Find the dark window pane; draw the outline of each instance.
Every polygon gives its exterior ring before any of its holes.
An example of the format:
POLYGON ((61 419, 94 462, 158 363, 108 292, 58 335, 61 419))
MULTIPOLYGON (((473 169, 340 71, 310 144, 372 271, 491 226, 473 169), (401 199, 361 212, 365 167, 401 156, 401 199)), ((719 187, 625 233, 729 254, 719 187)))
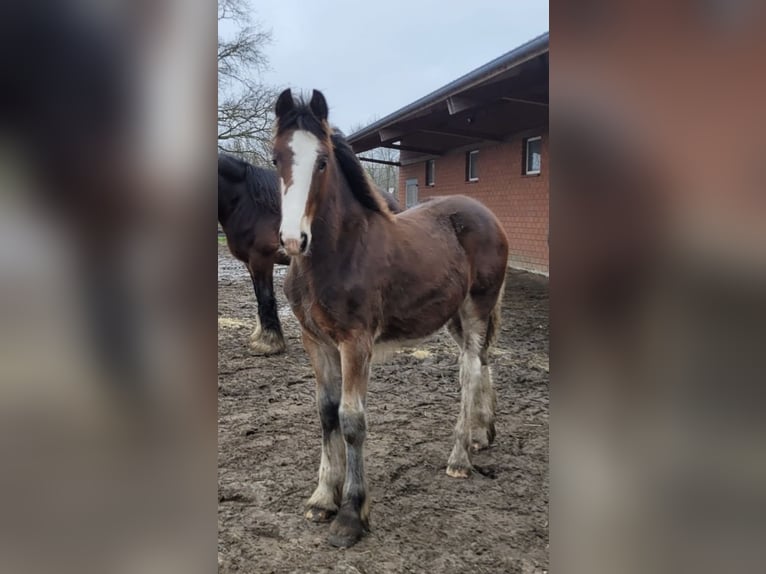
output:
POLYGON ((473 151, 468 153, 468 180, 474 180, 478 179, 478 151, 473 151))

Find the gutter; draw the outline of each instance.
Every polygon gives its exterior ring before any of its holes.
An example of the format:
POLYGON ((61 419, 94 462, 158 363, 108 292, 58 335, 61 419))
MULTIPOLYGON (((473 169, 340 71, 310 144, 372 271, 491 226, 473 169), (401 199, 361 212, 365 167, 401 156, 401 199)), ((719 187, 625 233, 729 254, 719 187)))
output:
POLYGON ((506 53, 419 99, 350 135, 347 139, 351 144, 368 136, 394 122, 402 120, 411 115, 438 102, 474 86, 490 78, 533 58, 549 51, 549 31, 506 53))

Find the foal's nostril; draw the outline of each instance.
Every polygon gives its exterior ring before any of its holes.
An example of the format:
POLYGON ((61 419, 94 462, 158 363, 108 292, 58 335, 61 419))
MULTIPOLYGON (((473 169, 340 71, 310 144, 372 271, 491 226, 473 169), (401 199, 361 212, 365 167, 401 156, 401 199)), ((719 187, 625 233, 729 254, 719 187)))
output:
POLYGON ((307 235, 305 232, 301 232, 301 242, 300 246, 301 252, 305 252, 305 251, 307 247, 307 235))
POLYGON ((285 246, 282 233, 281 231, 279 234, 279 243, 280 247, 284 247, 285 246))

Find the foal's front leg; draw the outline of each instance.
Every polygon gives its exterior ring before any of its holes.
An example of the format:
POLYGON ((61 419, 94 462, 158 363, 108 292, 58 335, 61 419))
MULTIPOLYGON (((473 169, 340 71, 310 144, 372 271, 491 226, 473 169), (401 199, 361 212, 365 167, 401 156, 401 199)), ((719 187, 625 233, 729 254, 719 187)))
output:
POLYGON ((341 396, 341 369, 340 356, 336 348, 319 344, 310 334, 303 332, 304 346, 309 356, 316 375, 316 392, 317 406, 322 429, 322 449, 317 488, 307 502, 305 517, 316 522, 328 521, 336 514, 340 503, 345 469, 345 447, 340 430, 339 411, 341 396))
POLYGON ((366 432, 365 408, 367 387, 370 371, 373 345, 371 338, 359 337, 339 345, 342 369, 342 394, 339 412, 341 430, 346 446, 346 473, 340 510, 330 529, 329 541, 333 546, 347 547, 356 543, 369 527, 369 506, 364 471, 363 448, 366 432))

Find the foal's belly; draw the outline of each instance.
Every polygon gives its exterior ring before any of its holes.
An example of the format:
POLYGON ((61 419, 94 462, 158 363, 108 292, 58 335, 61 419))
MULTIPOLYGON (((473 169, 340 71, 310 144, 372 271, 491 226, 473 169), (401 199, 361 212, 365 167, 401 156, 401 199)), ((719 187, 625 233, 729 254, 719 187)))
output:
POLYGON ((456 294, 454 298, 425 302, 415 307, 409 307, 392 313, 385 317, 384 323, 377 340, 381 343, 387 343, 403 341, 416 341, 424 339, 442 328, 452 317, 456 315, 465 296, 464 294, 456 294))
POLYGON ((441 329, 457 312, 456 308, 453 313, 448 309, 443 309, 443 313, 422 318, 416 316, 412 319, 403 321, 401 325, 389 323, 376 339, 375 343, 373 360, 377 362, 384 361, 402 348, 418 346, 424 340, 441 329))

